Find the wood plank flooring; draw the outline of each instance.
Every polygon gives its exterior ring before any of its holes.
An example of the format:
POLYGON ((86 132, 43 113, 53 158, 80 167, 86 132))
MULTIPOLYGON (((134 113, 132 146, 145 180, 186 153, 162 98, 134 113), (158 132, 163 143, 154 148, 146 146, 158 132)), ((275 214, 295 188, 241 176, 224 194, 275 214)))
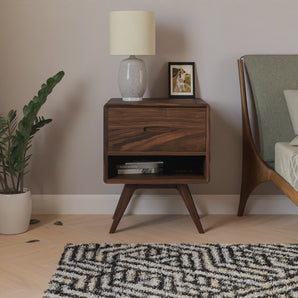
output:
POLYGON ((206 234, 199 234, 189 215, 129 215, 123 217, 115 234, 108 234, 112 220, 112 215, 35 215, 31 217, 40 219, 40 223, 30 226, 30 230, 24 234, 14 235, 0 235, 0 298, 29 298, 42 297, 44 291, 47 287, 49 281, 57 266, 65 245, 71 243, 198 243, 298 243, 298 215, 251 215, 240 217, 229 215, 212 215, 200 216, 206 234), (57 226, 52 223, 58 220, 62 221, 64 226, 57 226), (41 240, 34 243, 25 243, 33 239, 41 240))

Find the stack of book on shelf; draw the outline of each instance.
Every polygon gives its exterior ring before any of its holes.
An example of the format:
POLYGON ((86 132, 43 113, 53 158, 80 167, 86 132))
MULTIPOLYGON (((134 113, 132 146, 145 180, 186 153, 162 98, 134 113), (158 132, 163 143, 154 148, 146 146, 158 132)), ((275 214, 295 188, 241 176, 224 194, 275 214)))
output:
POLYGON ((117 166, 117 172, 119 175, 122 174, 154 174, 161 173, 163 170, 164 162, 162 161, 138 161, 134 162, 127 162, 123 164, 117 166))

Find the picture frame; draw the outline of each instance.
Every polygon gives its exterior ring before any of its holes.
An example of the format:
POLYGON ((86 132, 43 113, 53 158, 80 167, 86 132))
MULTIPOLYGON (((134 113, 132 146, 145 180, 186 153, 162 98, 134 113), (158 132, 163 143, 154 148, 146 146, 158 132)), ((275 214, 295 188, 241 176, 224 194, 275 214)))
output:
POLYGON ((195 98, 195 71, 194 73, 195 63, 193 62, 168 62, 168 66, 169 88, 169 98, 195 98))

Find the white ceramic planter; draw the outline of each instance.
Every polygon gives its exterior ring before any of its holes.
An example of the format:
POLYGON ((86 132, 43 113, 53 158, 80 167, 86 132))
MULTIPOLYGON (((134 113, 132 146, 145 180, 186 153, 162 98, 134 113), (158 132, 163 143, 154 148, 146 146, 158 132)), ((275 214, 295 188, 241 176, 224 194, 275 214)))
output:
POLYGON ((17 194, 0 194, 0 234, 17 234, 22 233, 27 231, 29 227, 32 210, 32 204, 31 191, 26 191, 28 192, 17 194))

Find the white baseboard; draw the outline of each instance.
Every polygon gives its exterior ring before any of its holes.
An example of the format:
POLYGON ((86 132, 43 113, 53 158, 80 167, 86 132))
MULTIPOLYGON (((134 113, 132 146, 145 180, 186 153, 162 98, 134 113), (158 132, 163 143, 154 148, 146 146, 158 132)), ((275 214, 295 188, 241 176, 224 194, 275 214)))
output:
MULTIPOLYGON (((116 207, 120 195, 104 195, 33 195, 33 214, 112 214, 116 207)), ((135 195, 127 209, 127 214, 188 214, 187 210, 181 198, 177 195, 135 195)), ((245 211, 246 214, 298 214, 298 209, 293 202, 285 196, 281 195, 256 195, 249 198, 245 211)), ((193 195, 199 214, 236 214, 239 200, 239 195, 193 195)))

